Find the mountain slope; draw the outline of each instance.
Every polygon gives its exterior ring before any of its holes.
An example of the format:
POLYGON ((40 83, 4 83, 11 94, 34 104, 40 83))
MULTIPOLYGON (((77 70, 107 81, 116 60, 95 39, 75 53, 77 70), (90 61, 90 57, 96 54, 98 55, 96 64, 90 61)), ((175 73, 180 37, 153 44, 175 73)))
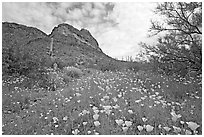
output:
POLYGON ((46 34, 37 28, 29 27, 15 23, 3 22, 1 27, 3 28, 2 32, 3 70, 8 70, 12 72, 10 73, 15 73, 16 70, 13 70, 13 66, 15 69, 15 63, 20 61, 20 63, 17 63, 20 68, 24 62, 30 59, 27 58, 34 58, 39 62, 43 63, 43 65, 47 67, 51 67, 53 63, 57 63, 59 68, 62 68, 66 66, 80 66, 92 68, 107 70, 110 66, 116 68, 119 66, 125 66, 123 62, 114 59, 110 57, 103 53, 98 44, 98 43, 88 30, 84 29, 79 30, 68 24, 59 24, 58 26, 54 27, 50 35, 46 34), (49 53, 52 41, 53 39, 52 50, 53 57, 51 60, 49 53))

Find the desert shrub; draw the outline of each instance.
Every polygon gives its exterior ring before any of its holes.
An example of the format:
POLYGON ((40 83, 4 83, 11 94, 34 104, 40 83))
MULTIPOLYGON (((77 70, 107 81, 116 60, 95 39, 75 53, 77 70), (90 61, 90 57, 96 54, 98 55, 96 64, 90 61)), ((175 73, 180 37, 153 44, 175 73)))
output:
POLYGON ((67 66, 75 66, 76 64, 76 62, 74 60, 68 59, 56 58, 54 62, 53 61, 53 65, 55 62, 60 70, 61 68, 61 70, 67 66))
POLYGON ((26 88, 32 88, 35 84, 40 82, 45 83, 46 79, 46 72, 45 65, 46 59, 44 55, 40 58, 34 54, 30 53, 30 51, 29 50, 25 50, 15 47, 11 47, 9 48, 4 50, 2 55, 3 55, 2 61, 3 71, 3 76, 9 75, 8 76, 16 77, 25 76, 26 78, 27 79, 23 80, 23 84, 25 87, 26 88))
POLYGON ((19 88, 19 87, 12 90, 13 91, 15 92, 11 92, 7 89, 8 87, 9 86, 4 86, 2 88, 3 90, 2 94, 3 98, 2 103, 3 109, 5 113, 18 113, 23 110, 29 108, 30 102, 29 90, 25 89, 25 88, 23 89, 19 88))
POLYGON ((82 70, 84 74, 85 75, 89 75, 97 72, 98 69, 90 68, 86 68, 82 70))
POLYGON ((137 72, 141 69, 139 67, 136 63, 130 63, 128 64, 127 65, 127 69, 131 70, 135 72, 137 72))
POLYGON ((115 63, 111 61, 106 61, 108 62, 104 61, 102 63, 102 61, 98 64, 99 70, 100 70, 104 72, 107 71, 115 71, 119 69, 119 66, 115 63))
POLYGON ((22 75, 27 75, 35 70, 37 70, 42 67, 43 61, 41 59, 34 55, 29 55, 31 54, 27 51, 23 51, 19 48, 18 47, 15 51, 14 47, 12 47, 9 49, 4 51, 3 53, 3 57, 2 61, 3 67, 4 68, 3 71, 4 72, 3 74, 13 75, 17 74, 22 75))
POLYGON ((73 67, 66 67, 64 68, 63 69, 63 73, 66 75, 63 77, 68 77, 66 76, 73 78, 80 78, 83 74, 83 73, 79 68, 73 67))
POLYGON ((65 84, 63 80, 63 77, 62 77, 60 72, 53 70, 52 70, 48 72, 47 75, 46 80, 45 78, 46 82, 45 80, 46 84, 46 88, 48 88, 50 90, 54 91, 58 88, 64 87, 65 84))

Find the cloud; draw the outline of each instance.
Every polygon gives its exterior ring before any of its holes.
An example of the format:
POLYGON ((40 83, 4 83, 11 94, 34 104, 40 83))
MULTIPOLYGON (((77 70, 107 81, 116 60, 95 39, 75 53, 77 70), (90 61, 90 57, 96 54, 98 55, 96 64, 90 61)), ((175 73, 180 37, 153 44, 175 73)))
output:
POLYGON ((79 29, 84 28, 88 29, 91 33, 97 40, 100 46, 104 52, 110 56, 120 58, 126 56, 134 56, 141 49, 137 44, 141 41, 152 41, 147 39, 147 31, 149 27, 152 14, 151 9, 156 5, 153 3, 104 3, 100 2, 92 3, 89 2, 83 3, 78 2, 74 3, 67 2, 58 3, 49 2, 47 3, 2 3, 2 17, 3 21, 7 21, 14 22, 36 27, 40 29, 49 34, 54 26, 65 22, 79 29))
POLYGON ((48 32, 52 29, 54 23, 55 24, 57 22, 57 18, 52 16, 51 17, 52 12, 51 8, 50 8, 44 3, 3 3, 2 11, 3 17, 2 17, 4 22, 5 21, 15 22, 27 25, 36 27, 43 30, 43 31, 48 32))
POLYGON ((123 56, 133 56, 133 57, 140 51, 140 47, 138 45, 139 42, 144 41, 148 42, 152 42, 152 38, 147 38, 147 32, 150 26, 150 20, 153 15, 152 11, 150 11, 154 8, 155 4, 153 3, 114 3, 114 7, 112 12, 110 12, 108 16, 105 18, 114 20, 115 24, 118 24, 115 26, 111 27, 107 27, 107 31, 102 33, 102 35, 98 34, 97 36, 96 34, 97 39, 103 48, 105 53, 113 57, 121 58, 123 56))

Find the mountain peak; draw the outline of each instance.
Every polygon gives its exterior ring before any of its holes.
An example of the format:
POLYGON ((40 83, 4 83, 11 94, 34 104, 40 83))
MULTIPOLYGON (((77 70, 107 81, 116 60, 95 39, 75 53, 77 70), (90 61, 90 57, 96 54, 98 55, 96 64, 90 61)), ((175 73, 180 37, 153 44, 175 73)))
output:
POLYGON ((62 40, 67 39, 67 41, 71 42, 72 41, 77 41, 75 42, 79 44, 82 43, 92 47, 93 48, 99 51, 103 51, 99 48, 98 42, 96 40, 87 29, 82 28, 80 31, 76 28, 75 28, 72 26, 68 24, 64 23, 63 23, 61 24, 60 24, 52 30, 52 34, 51 32, 50 37, 52 37, 56 39, 64 39, 62 40))

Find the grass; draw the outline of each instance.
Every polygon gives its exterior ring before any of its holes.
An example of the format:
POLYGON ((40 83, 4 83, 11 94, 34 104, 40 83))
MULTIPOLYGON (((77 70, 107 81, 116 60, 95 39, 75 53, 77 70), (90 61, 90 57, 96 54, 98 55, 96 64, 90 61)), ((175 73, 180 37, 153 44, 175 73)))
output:
POLYGON ((46 134, 63 135, 74 135, 72 134, 85 135, 99 134, 106 135, 155 135, 168 134, 172 135, 177 134, 202 134, 202 106, 201 85, 191 80, 186 84, 187 81, 176 81, 173 77, 169 77, 142 71, 135 73, 132 71, 115 72, 107 71, 103 72, 95 70, 88 74, 83 76, 76 80, 71 82, 65 86, 57 88, 55 91, 51 91, 41 88, 37 88, 26 89, 15 85, 14 88, 9 89, 6 82, 3 84, 2 117, 2 129, 4 135, 13 134, 13 135, 25 134, 29 135, 32 134, 42 135, 46 134), (187 124, 191 122, 199 126, 194 130, 191 125, 187 124))

